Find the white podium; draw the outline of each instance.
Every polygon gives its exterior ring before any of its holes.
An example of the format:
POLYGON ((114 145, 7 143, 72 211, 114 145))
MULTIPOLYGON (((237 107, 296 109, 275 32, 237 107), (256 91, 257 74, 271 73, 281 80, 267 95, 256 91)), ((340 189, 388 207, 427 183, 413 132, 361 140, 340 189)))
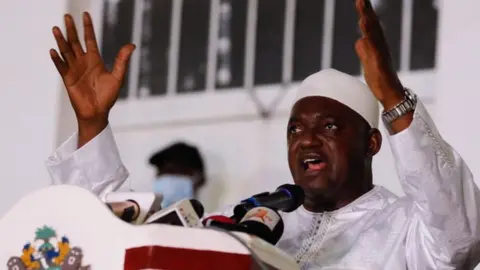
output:
MULTIPOLYGON (((156 269, 181 270, 192 269, 197 270, 210 269, 260 269, 254 261, 251 253, 239 240, 225 233, 208 229, 195 229, 163 225, 130 225, 115 217, 105 205, 95 195, 84 189, 73 186, 53 186, 32 193, 21 200, 0 220, 0 269, 19 270, 27 269, 72 270, 82 269, 103 270, 122 270, 156 269)), ((263 240, 240 233, 236 233, 269 269, 294 270, 299 269, 294 260, 263 240)))

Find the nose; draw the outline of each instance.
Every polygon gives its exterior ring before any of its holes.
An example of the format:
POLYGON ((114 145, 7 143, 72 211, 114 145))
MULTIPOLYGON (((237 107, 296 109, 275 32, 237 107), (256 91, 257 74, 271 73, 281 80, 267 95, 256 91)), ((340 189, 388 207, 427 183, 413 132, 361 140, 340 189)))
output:
POLYGON ((323 144, 321 140, 322 139, 319 139, 316 133, 312 130, 303 133, 301 138, 299 139, 300 143, 300 145, 302 148, 311 147, 321 147, 323 144))

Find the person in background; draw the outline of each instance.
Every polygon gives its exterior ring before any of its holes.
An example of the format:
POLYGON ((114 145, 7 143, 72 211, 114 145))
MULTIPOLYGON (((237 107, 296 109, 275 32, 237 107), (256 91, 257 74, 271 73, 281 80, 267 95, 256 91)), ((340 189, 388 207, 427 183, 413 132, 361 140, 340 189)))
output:
POLYGON ((177 142, 157 152, 150 157, 149 164, 155 167, 157 171, 153 186, 155 192, 163 194, 162 209, 172 204, 183 199, 196 198, 198 190, 205 185, 204 163, 201 155, 197 148, 182 142, 177 142))

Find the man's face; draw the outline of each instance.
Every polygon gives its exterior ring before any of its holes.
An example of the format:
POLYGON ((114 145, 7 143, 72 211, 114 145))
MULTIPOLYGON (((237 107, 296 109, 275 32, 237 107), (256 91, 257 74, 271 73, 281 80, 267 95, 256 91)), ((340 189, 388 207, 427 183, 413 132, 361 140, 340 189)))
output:
MULTIPOLYGON (((351 109, 341 103, 331 99, 322 97, 308 97, 298 101, 292 109, 287 131, 288 155, 289 167, 295 182, 305 190, 307 200, 314 200, 318 197, 325 199, 335 199, 341 191, 355 186, 355 174, 362 174, 367 156, 369 141, 369 126, 363 118, 351 109)), ((361 179, 361 175, 357 175, 357 182, 361 179)))

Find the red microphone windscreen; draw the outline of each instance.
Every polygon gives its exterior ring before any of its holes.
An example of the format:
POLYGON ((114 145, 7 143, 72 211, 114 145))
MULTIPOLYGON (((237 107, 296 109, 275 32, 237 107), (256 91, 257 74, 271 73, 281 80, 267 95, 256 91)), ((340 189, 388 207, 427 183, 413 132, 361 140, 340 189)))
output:
POLYGON ((210 221, 214 221, 229 224, 235 224, 235 223, 231 218, 221 215, 213 215, 215 216, 211 216, 204 219, 202 223, 207 226, 210 221))

